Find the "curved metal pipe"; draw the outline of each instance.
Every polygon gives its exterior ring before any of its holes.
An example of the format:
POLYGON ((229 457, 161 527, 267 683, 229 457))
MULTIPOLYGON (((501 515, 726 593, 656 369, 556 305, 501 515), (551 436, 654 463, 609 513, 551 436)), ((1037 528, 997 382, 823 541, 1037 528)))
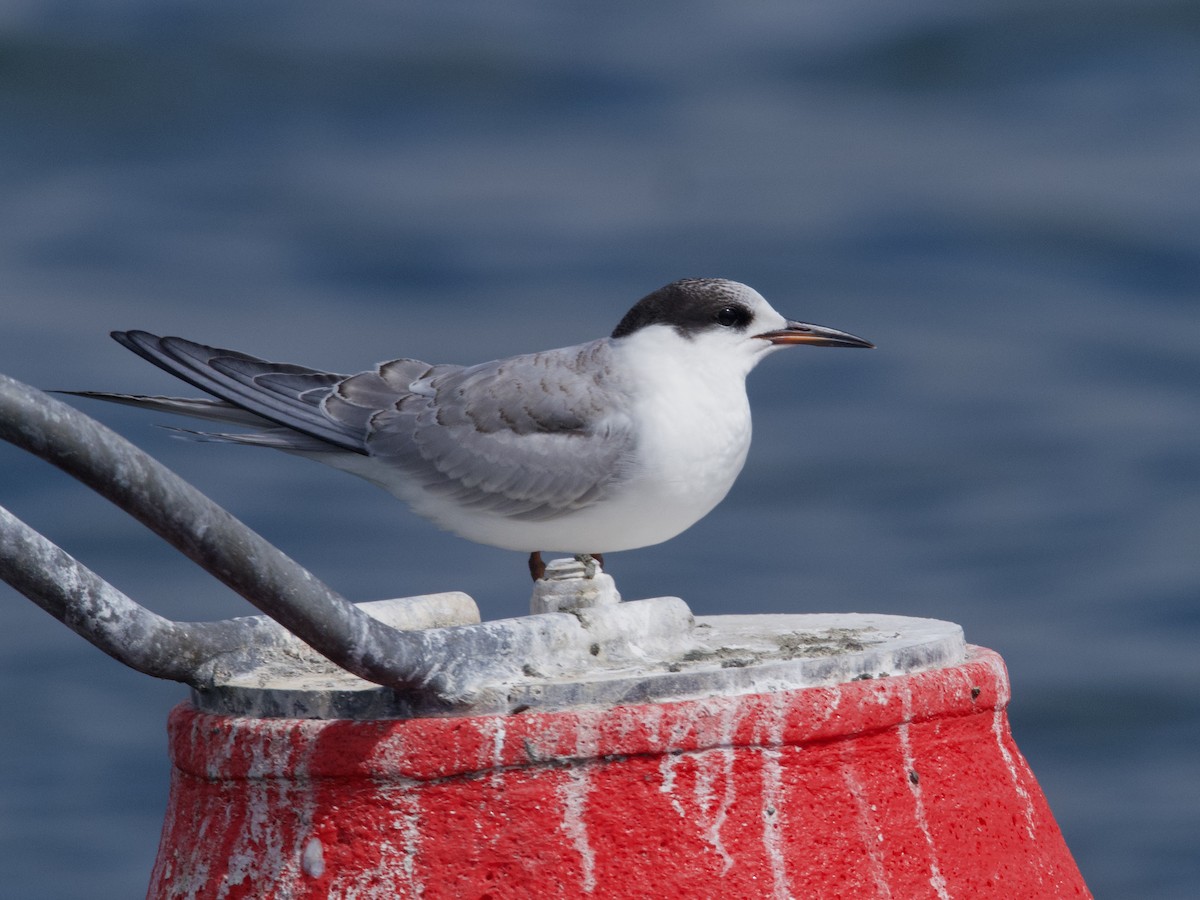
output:
POLYGON ((0 506, 0 577, 51 615, 109 655, 136 670, 152 676, 184 682, 198 688, 211 685, 212 666, 220 657, 244 647, 248 638, 241 621, 182 623, 169 620, 139 605, 4 508, 0 506))
MULTIPOLYGON (((157 461, 88 416, 19 381, 0 374, 0 437, 54 464, 120 507, 324 656, 356 676, 397 690, 454 695, 454 689, 437 674, 445 671, 449 653, 470 655, 499 648, 448 646, 445 630, 402 632, 376 620, 323 584, 320 580, 157 461)), ((162 676, 187 681, 205 678, 197 666, 227 639, 223 630, 176 624, 151 613, 109 587, 64 554, 73 566, 16 528, 11 552, 27 556, 4 565, 3 577, 74 629, 73 619, 99 612, 111 612, 118 618, 85 636, 110 653, 120 644, 143 640, 162 642, 160 650, 135 652, 133 667, 174 673, 162 676), (168 646, 183 655, 179 665, 168 665, 162 660, 168 646), (48 582, 58 574, 70 579, 55 589, 48 582)))

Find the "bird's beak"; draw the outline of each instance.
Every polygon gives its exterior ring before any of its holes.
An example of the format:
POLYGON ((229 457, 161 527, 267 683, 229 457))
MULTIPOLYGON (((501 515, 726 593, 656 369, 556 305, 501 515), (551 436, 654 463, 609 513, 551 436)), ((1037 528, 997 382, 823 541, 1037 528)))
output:
POLYGON ((784 345, 805 344, 817 346, 864 348, 872 349, 876 346, 868 341, 848 333, 829 328, 801 322, 788 321, 785 328, 760 334, 755 337, 766 340, 775 345, 784 345))

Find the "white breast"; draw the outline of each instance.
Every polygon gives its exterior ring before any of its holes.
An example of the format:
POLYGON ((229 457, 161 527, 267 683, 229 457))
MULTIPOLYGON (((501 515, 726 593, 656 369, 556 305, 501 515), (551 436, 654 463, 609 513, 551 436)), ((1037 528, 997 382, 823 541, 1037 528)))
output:
POLYGON ((725 363, 705 355, 699 347, 694 355, 679 353, 656 355, 634 346, 625 348, 629 376, 638 386, 633 414, 638 424, 637 472, 632 474, 624 498, 631 518, 641 518, 654 523, 661 535, 645 543, 656 543, 680 533, 711 511, 725 496, 743 467, 751 440, 751 415, 745 388, 745 371, 737 359, 725 363))

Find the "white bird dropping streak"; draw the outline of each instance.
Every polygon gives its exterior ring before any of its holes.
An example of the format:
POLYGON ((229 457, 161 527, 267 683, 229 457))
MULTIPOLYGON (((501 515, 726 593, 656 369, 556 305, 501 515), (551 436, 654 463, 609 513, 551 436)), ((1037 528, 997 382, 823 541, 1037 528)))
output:
POLYGON ((140 331, 114 332, 113 337, 132 351, 216 399, 193 399, 86 392, 82 395, 251 428, 245 433, 196 433, 202 439, 264 446, 306 456, 379 484, 440 527, 475 542, 531 553, 530 570, 539 578, 540 550, 592 555, 646 546, 673 538, 704 516, 725 496, 743 466, 751 439, 751 416, 745 388, 746 375, 770 352, 792 345, 871 347, 869 342, 840 331, 785 319, 749 286, 722 279, 687 279, 668 284, 637 302, 608 338, 471 366, 435 365, 403 357, 351 376, 266 361, 245 354, 140 331))

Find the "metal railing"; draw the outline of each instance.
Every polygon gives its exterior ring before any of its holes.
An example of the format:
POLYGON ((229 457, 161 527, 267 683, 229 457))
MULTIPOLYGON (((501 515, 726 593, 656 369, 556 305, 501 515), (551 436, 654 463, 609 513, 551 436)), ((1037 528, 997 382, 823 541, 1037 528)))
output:
MULTIPOLYGON (((104 426, 47 394, 0 374, 0 438, 45 459, 113 502, 328 659, 359 677, 398 691, 435 694, 450 702, 457 693, 453 672, 445 665, 447 629, 400 631, 368 615, 171 471, 104 426)), ((69 627, 116 659, 144 673, 203 687, 211 683, 214 662, 251 639, 249 619, 189 624, 165 619, 132 600, 6 510, 0 509, 0 577, 69 627)), ((494 633, 461 629, 454 636, 456 657, 493 653, 500 649, 494 633)))

